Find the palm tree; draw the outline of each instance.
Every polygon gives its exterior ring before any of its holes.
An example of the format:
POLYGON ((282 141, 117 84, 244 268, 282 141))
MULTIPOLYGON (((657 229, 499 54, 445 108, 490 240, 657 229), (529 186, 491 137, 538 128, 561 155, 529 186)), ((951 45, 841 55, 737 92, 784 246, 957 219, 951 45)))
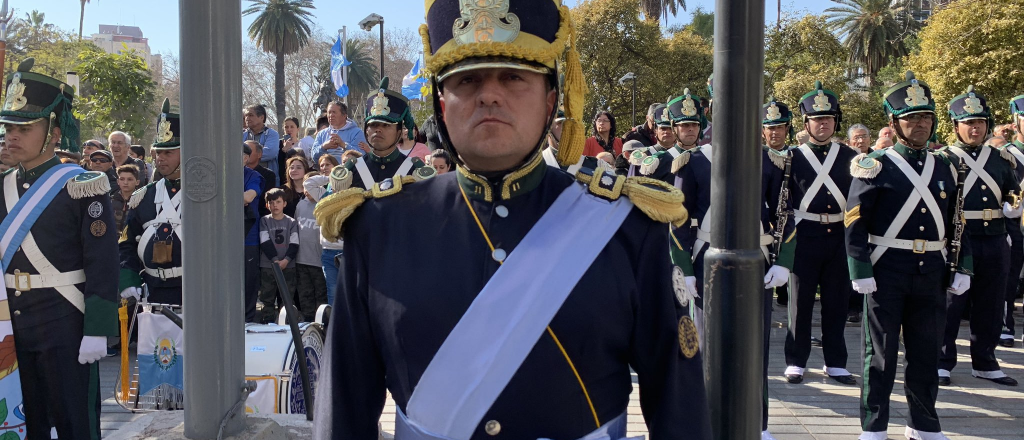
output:
POLYGON ((83 36, 84 13, 84 9, 86 4, 90 2, 90 0, 80 0, 81 8, 80 16, 79 33, 79 40, 81 40, 83 36))
POLYGON ((850 54, 850 62, 862 67, 867 78, 869 87, 875 87, 878 72, 892 61, 909 54, 909 50, 905 42, 907 36, 914 33, 921 25, 911 17, 913 0, 832 0, 841 6, 828 8, 824 12, 830 27, 837 32, 850 54))
POLYGON ((252 5, 243 11, 243 15, 259 14, 248 29, 248 35, 261 50, 275 55, 275 110, 279 129, 285 117, 285 97, 284 56, 297 52, 308 43, 311 32, 311 9, 315 9, 312 0, 251 0, 252 5))
POLYGON ((667 19, 669 13, 674 17, 679 9, 686 11, 686 4, 685 0, 639 0, 641 12, 648 21, 656 21, 663 16, 667 19))

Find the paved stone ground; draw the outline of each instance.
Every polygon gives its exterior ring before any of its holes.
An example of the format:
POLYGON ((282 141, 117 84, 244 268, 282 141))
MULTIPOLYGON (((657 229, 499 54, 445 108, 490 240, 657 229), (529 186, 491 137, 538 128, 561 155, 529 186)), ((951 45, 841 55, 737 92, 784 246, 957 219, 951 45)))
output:
MULTIPOLYGON (((854 439, 861 431, 859 420, 859 387, 842 385, 828 379, 820 371, 823 361, 821 350, 814 347, 808 365, 809 369, 802 384, 788 384, 782 375, 785 369, 783 350, 786 331, 786 309, 776 305, 771 333, 771 346, 769 372, 769 398, 770 430, 778 440, 813 440, 854 439)), ((970 376, 969 344, 969 332, 967 324, 963 322, 958 339, 959 365, 952 373, 953 386, 940 388, 938 410, 945 435, 956 440, 983 439, 1024 439, 1024 387, 1002 387, 970 376)), ((118 367, 117 358, 104 358, 101 362, 101 385, 104 392, 101 425, 105 436, 122 425, 140 416, 119 407, 113 399, 113 389, 118 367)), ((893 395, 893 417, 889 426, 890 438, 903 439, 907 406, 903 392, 903 375, 901 370, 897 377, 893 395)), ((997 347, 997 356, 1005 373, 1024 382, 1024 352, 1018 335, 1014 348, 997 347)), ((846 339, 850 354, 849 370, 860 380, 862 362, 860 325, 851 325, 846 328, 846 339)), ((630 436, 646 434, 637 392, 633 392, 628 410, 630 436)), ((394 432, 395 406, 389 397, 381 419, 385 431, 394 432)), ((1018 328, 1023 325, 1018 300, 1017 314, 1018 328)))

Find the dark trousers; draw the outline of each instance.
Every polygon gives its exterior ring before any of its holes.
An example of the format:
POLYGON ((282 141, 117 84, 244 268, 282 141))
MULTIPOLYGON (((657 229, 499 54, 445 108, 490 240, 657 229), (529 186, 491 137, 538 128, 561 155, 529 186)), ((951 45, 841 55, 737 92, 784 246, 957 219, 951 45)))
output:
MULTIPOLYGON (((82 340, 83 314, 74 314, 60 320, 24 329, 16 329, 14 333, 21 384, 28 440, 49 440, 51 426, 56 428, 59 438, 63 440, 100 439, 100 407, 98 363, 83 365, 78 362, 79 348, 82 340)), ((14 406, 7 411, 14 411, 14 406)))
POLYGON ((877 266, 874 274, 878 290, 865 296, 865 313, 863 321, 864 370, 861 397, 860 415, 863 431, 886 431, 890 416, 890 397, 897 372, 901 329, 903 338, 906 362, 904 388, 909 408, 908 427, 927 432, 941 432, 935 407, 938 385, 937 367, 942 325, 944 321, 943 271, 936 271, 926 274, 906 274, 887 271, 877 266))
MULTIPOLYGON (((768 429, 768 384, 767 379, 768 375, 769 353, 770 330, 772 315, 772 305, 773 289, 765 289, 763 296, 763 362, 762 366, 763 374, 762 425, 762 432, 768 429)), ((693 261, 694 273, 696 280, 700 298, 696 298, 693 302, 693 309, 695 314, 700 316, 703 323, 703 301, 704 293, 703 288, 705 276, 704 275, 704 251, 697 253, 697 258, 693 261)), ((766 263, 766 271, 768 267, 766 263)))
POLYGON ((263 305, 261 316, 261 322, 266 323, 271 323, 276 322, 279 308, 284 307, 285 303, 279 296, 290 295, 294 299, 296 290, 295 275, 295 268, 287 268, 282 270, 285 280, 287 292, 281 292, 278 287, 274 273, 273 268, 261 268, 261 285, 259 294, 259 298, 263 305))
POLYGON ((1024 266, 1024 236, 1020 230, 1020 225, 1017 219, 1007 219, 1007 229, 1012 242, 1010 247, 1009 268, 1005 293, 1005 302, 1003 328, 1002 333, 1011 337, 1015 334, 1015 321, 1013 317, 1014 303, 1019 287, 1021 271, 1024 266))
POLYGON ((149 295, 148 300, 152 303, 164 304, 183 305, 182 290, 182 286, 162 287, 155 287, 147 285, 148 295, 149 295))
POLYGON ((302 264, 296 264, 295 272, 296 270, 295 280, 297 295, 297 302, 296 303, 306 322, 312 322, 315 318, 316 311, 319 306, 327 303, 327 294, 326 279, 322 267, 302 264))
POLYGON ((973 369, 979 371, 994 371, 1000 369, 994 354, 1002 326, 1005 301, 1004 296, 1006 282, 1009 269, 1009 246, 1006 241, 1006 234, 985 236, 970 236, 975 273, 971 280, 971 288, 961 296, 946 292, 946 318, 942 349, 940 356, 939 368, 951 371, 957 363, 956 340, 960 325, 960 318, 965 307, 971 307, 970 322, 971 339, 970 348, 973 369))
POLYGON ((259 266, 260 260, 260 253, 258 245, 245 245, 244 277, 245 323, 257 322, 256 309, 257 298, 260 286, 260 270, 259 266))
POLYGON ((851 287, 844 236, 840 235, 815 237, 805 240, 798 237, 794 265, 790 280, 791 296, 788 308, 789 325, 785 343, 786 365, 806 368, 811 348, 811 323, 816 294, 820 285, 822 346, 826 366, 836 368, 846 368, 848 355, 844 335, 851 287))

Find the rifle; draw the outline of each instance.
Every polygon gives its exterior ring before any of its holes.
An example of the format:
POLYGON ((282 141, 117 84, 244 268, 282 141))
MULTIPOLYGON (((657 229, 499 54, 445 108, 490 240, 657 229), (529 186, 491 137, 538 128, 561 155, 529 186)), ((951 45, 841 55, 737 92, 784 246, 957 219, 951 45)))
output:
POLYGON ((784 238, 784 231, 790 211, 786 209, 790 193, 789 186, 792 164, 792 153, 788 153, 785 159, 784 174, 782 181, 776 213, 776 225, 773 232, 773 243, 770 255, 770 264, 774 264, 780 253, 784 238))
POLYGON ((946 283, 947 289, 951 286, 957 272, 962 246, 962 238, 965 227, 965 221, 963 217, 964 197, 964 190, 965 182, 968 171, 968 165, 961 158, 957 171, 957 190, 954 208, 950 215, 950 225, 948 229, 953 231, 950 247, 949 257, 947 261, 948 270, 946 283))

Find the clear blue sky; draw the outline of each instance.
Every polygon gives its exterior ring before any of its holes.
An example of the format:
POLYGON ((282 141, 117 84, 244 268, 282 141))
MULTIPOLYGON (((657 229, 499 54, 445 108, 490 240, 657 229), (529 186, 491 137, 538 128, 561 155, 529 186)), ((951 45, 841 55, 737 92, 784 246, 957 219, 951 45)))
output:
MULTIPOLYGON (((177 54, 179 50, 178 15, 178 2, 171 0, 141 1, 135 0, 93 0, 85 6, 84 35, 96 33, 100 24, 115 24, 139 26, 148 40, 153 53, 168 52, 177 54)), ((423 0, 315 0, 315 22, 326 31, 332 33, 344 26, 348 27, 350 35, 363 33, 356 23, 371 13, 377 13, 385 17, 385 26, 416 30, 423 21, 423 0)), ((25 0, 9 0, 10 7, 15 9, 18 17, 24 17, 25 12, 36 9, 46 14, 46 21, 68 31, 77 30, 79 18, 79 3, 71 0, 48 0, 38 3, 25 0)), ((782 0, 783 11, 801 14, 807 12, 819 13, 834 3, 820 0, 782 0)), ((686 2, 689 11, 699 6, 707 10, 713 9, 714 0, 690 0, 686 2)), ((766 21, 775 22, 777 4, 776 0, 766 0, 766 21)), ((669 18, 669 24, 690 22, 689 12, 680 12, 677 17, 669 18)), ((243 32, 253 18, 243 17, 243 32)), ((564 0, 572 6, 582 0, 564 0)), ((242 8, 246 7, 250 2, 242 0, 242 8)))

